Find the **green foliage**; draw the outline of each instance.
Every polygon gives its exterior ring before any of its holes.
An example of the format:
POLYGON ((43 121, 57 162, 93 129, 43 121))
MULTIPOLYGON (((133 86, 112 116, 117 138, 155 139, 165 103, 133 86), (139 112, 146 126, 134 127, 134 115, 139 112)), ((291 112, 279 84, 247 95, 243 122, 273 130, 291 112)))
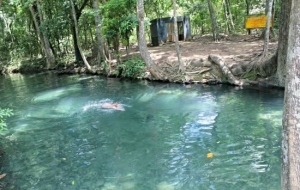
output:
POLYGON ((7 108, 8 109, 4 109, 0 108, 0 131, 6 130, 7 125, 6 124, 6 118, 13 115, 13 114, 12 110, 7 108))
MULTIPOLYGON (((72 32, 71 27, 73 23, 69 1, 49 0, 38 1, 30 0, 9 0, 1 1, 0 9, 0 60, 15 66, 20 63, 22 59, 33 59, 45 56, 39 36, 34 25, 32 16, 29 9, 34 3, 39 5, 39 12, 41 15, 39 28, 46 36, 49 40, 51 48, 57 60, 62 53, 66 54, 74 52, 74 45, 72 39, 72 32)), ((137 25, 136 10, 136 0, 111 0, 107 1, 100 1, 99 5, 103 38, 111 45, 113 45, 117 53, 120 41, 125 45, 129 45, 129 39, 135 38, 134 33, 137 25)), ((246 14, 264 13, 265 5, 264 1, 258 0, 245 1, 235 0, 228 1, 232 18, 232 22, 228 20, 224 6, 227 1, 219 0, 211 0, 215 11, 220 33, 226 33, 230 32, 239 33, 245 33, 244 20, 246 14), (228 23, 233 23, 234 29, 229 31, 228 23), (246 2, 248 2, 248 9, 246 2)), ((207 5, 207 0, 177 0, 179 17, 183 14, 189 15, 190 18, 193 35, 199 35, 211 33, 211 22, 207 5)), ((82 49, 90 51, 95 41, 96 33, 94 9, 91 7, 92 0, 85 5, 83 0, 76 0, 75 4, 77 12, 79 32, 79 38, 82 43, 82 49)), ((168 17, 173 15, 172 6, 172 1, 156 0, 144 0, 146 17, 145 20, 149 21, 156 18, 168 17)), ((280 1, 276 1, 275 8, 275 21, 273 29, 276 32, 279 26, 278 21, 280 5, 280 1)), ((150 31, 148 26, 146 33, 150 31)))
POLYGON ((152 19, 165 17, 172 16, 168 13, 172 10, 172 1, 154 0, 146 0, 145 3, 145 12, 147 16, 152 17, 152 19))
POLYGON ((126 46, 129 46, 129 39, 132 34, 134 30, 138 25, 138 20, 136 16, 136 15, 131 14, 121 19, 120 30, 121 38, 125 40, 126 40, 125 43, 126 46))
POLYGON ((142 77, 143 73, 144 74, 146 67, 146 65, 144 61, 140 59, 131 59, 129 60, 128 60, 123 63, 118 65, 117 68, 120 72, 121 70, 121 77, 128 78, 137 78, 142 77))
MULTIPOLYGON (((136 0, 111 0, 104 5, 101 10, 102 10, 103 17, 103 19, 104 17, 102 29, 103 27, 103 33, 106 37, 108 39, 108 43, 110 44, 114 44, 114 48, 118 48, 119 39, 120 37, 126 41, 124 41, 125 45, 129 43, 129 39, 132 34, 133 31, 137 25, 137 19, 135 15, 135 10, 136 0)), ((118 51, 118 49, 114 50, 118 51)))

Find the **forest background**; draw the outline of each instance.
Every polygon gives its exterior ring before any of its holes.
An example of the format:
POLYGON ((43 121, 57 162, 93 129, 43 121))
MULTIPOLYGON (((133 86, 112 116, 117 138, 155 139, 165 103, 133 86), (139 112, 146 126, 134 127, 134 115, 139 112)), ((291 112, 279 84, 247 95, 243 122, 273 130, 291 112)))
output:
MULTIPOLYGON (((32 0, 28 1, 16 0, 2 0, 0 6, 0 69, 1 73, 32 72, 38 72, 48 70, 59 70, 65 73, 87 73, 102 74, 115 77, 146 78, 176 82, 193 82, 210 83, 229 82, 235 84, 246 83, 237 79, 249 79, 252 83, 260 78, 266 78, 275 74, 273 65, 265 67, 269 62, 268 50, 269 38, 264 37, 264 29, 252 29, 252 36, 250 30, 245 29, 245 19, 247 15, 266 14, 270 13, 272 20, 271 36, 275 41, 279 30, 280 2, 275 0, 247 0, 243 1, 233 0, 192 0, 186 1, 144 0, 144 7, 145 18, 143 19, 146 34, 144 38, 151 49, 150 21, 157 18, 188 15, 191 21, 192 37, 187 41, 200 42, 192 44, 189 49, 184 49, 185 45, 177 43, 172 46, 164 46, 158 51, 176 50, 178 60, 166 62, 162 59, 155 60, 155 64, 146 64, 150 62, 133 53, 138 51, 137 27, 141 19, 137 17, 137 5, 136 0, 95 0, 45 1, 32 0), (208 57, 214 47, 220 47, 219 43, 212 44, 213 47, 209 47, 209 42, 216 42, 229 41, 228 39, 235 41, 257 41, 258 46, 261 38, 268 40, 264 48, 263 55, 263 60, 257 51, 245 58, 240 59, 239 64, 231 64, 226 68, 219 57, 213 56, 208 57), (206 52, 195 48, 202 46, 203 40, 207 42, 206 52), (158 63, 164 68, 161 74, 154 68, 158 63), (218 63, 219 67, 215 68, 209 64, 209 61, 218 63), (192 55, 202 53, 205 57, 192 58, 192 55), (185 56, 184 52, 191 52, 185 56), (257 58, 250 61, 251 57, 257 58)), ((279 86, 284 86, 280 82, 272 80, 268 84, 279 86)), ((235 49, 243 48, 242 44, 235 49)))

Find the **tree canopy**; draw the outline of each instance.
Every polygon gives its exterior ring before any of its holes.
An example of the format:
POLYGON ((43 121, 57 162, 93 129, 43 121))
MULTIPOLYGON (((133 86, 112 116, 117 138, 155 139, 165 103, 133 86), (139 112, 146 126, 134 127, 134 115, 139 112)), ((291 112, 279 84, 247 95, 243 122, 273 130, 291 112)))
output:
MULTIPOLYGON (((77 37, 75 37, 74 20, 72 16, 71 5, 69 1, 49 0, 42 1, 38 0, 22 1, 24 0, 3 0, 0 7, 0 47, 1 53, 0 58, 2 67, 8 65, 14 64, 16 65, 20 64, 20 59, 34 59, 45 57, 52 68, 62 64, 61 57, 74 51, 77 63, 83 60, 78 51, 77 37)), ((136 0, 73 0, 79 37, 83 51, 89 53, 96 43, 96 38, 97 34, 94 14, 93 3, 98 2, 101 18, 100 22, 102 39, 118 53, 120 45, 128 46, 131 43, 137 43, 137 34, 135 28, 137 27, 136 4, 136 0)), ((191 18, 192 35, 211 34, 213 26, 218 27, 218 32, 227 34, 232 33, 246 33, 244 26, 244 19, 247 14, 257 14, 265 12, 265 4, 257 0, 237 1, 239 0, 208 0, 177 0, 177 15, 187 15, 191 18), (212 25, 211 18, 209 12, 208 5, 211 5, 214 11, 216 25, 212 25)), ((173 10, 172 1, 154 0, 145 0, 144 4, 145 10, 146 33, 149 35, 149 29, 148 24, 151 19, 173 16, 173 10)), ((279 8, 278 1, 274 6, 274 12, 277 13, 279 8)), ((275 26, 277 22, 277 14, 275 14, 275 26)))

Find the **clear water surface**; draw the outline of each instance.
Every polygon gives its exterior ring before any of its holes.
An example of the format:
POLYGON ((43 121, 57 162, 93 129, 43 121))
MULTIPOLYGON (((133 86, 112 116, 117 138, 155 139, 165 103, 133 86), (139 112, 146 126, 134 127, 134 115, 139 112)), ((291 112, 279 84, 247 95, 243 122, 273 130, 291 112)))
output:
POLYGON ((217 190, 247 190, 251 189, 273 190, 280 189, 280 176, 281 166, 280 155, 282 106, 283 108, 283 90, 244 89, 223 85, 210 86, 202 85, 185 86, 181 84, 168 84, 145 81, 130 81, 92 76, 57 76, 53 74, 0 76, 0 107, 13 109, 15 114, 7 120, 8 128, 1 140, 1 149, 5 152, 2 158, 0 174, 7 173, 1 182, 5 189, 60 190, 76 189, 81 190, 89 189, 114 190, 198 190, 202 189, 217 190), (126 111, 103 110, 99 105, 104 102, 120 102, 126 111), (213 158, 207 158, 209 153, 213 153, 213 158))

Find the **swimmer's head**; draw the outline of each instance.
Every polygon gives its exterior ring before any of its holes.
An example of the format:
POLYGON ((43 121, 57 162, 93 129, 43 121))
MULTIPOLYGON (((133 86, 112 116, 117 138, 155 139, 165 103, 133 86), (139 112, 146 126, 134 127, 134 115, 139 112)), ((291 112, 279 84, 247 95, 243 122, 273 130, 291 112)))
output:
POLYGON ((117 107, 121 104, 118 103, 117 103, 110 104, 114 107, 117 107))

